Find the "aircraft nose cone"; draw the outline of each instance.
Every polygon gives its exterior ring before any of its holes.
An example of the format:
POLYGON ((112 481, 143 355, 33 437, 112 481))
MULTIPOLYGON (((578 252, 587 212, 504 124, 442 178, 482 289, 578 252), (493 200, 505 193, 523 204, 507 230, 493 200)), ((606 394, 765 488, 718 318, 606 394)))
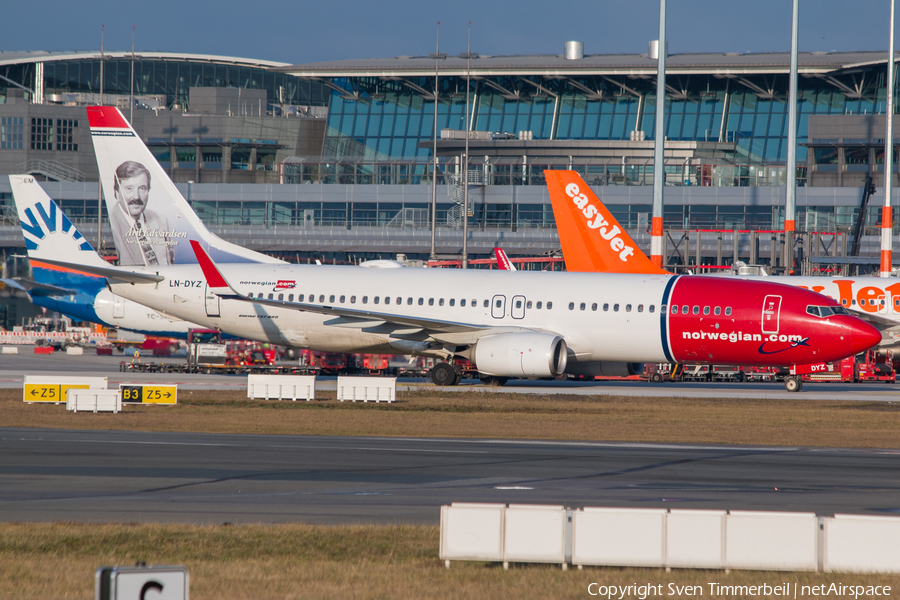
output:
POLYGON ((879 344, 882 339, 882 335, 880 331, 870 324, 858 318, 854 318, 852 323, 849 325, 851 333, 851 346, 854 355, 865 351, 879 344))

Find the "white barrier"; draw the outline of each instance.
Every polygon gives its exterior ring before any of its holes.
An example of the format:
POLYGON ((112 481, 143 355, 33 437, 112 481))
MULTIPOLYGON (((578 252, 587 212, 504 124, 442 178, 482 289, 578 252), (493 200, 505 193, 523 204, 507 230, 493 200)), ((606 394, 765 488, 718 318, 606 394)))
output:
POLYGON ((900 573, 900 518, 837 514, 832 518, 825 518, 823 570, 829 572, 875 573, 900 573))
POLYGON ((79 356, 83 355, 83 348, 78 346, 70 346, 66 348, 66 355, 79 356))
POLYGON ((726 519, 726 569, 807 571, 817 571, 818 519, 814 513, 796 513, 741 511, 730 511, 726 519))
POLYGON ((122 409, 121 395, 119 390, 103 389, 69 389, 67 392, 66 409, 76 412, 80 411, 105 412, 119 413, 122 409))
POLYGON ((505 505, 499 504, 453 503, 451 506, 441 506, 440 552, 440 559, 445 561, 445 565, 449 568, 450 560, 470 560, 499 561, 503 560, 503 540, 505 505))
POLYGON ((301 399, 308 401, 315 399, 315 376, 248 374, 247 397, 253 399, 290 399, 294 401, 301 399))
POLYGON ((6 355, 17 354, 18 354, 18 347, 16 346, 3 346, 0 350, 0 354, 6 355))
POLYGON ((374 377, 338 376, 337 383, 337 399, 342 402, 346 400, 367 402, 371 401, 378 402, 385 401, 389 403, 394 401, 396 396, 396 378, 374 377))
POLYGON ((666 518, 666 567, 713 569, 721 569, 725 567, 725 529, 726 511, 700 510, 687 510, 671 509, 666 518))
POLYGON ((664 566, 666 509, 655 509, 586 508, 574 513, 572 554, 573 565, 639 566, 656 567, 664 566))
POLYGON ((564 506, 522 505, 510 504, 504 514, 504 542, 503 546, 504 568, 508 567, 508 562, 532 562, 553 563, 566 565, 566 510, 564 506))

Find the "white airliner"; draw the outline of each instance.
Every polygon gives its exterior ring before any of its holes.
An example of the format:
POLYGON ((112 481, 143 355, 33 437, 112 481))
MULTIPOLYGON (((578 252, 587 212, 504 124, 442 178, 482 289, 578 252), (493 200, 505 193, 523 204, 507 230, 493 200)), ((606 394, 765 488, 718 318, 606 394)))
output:
MULTIPOLYGON (((138 303, 113 295, 102 277, 75 269, 65 268, 31 260, 32 274, 37 287, 30 291, 34 303, 77 319, 150 335, 185 338, 189 330, 200 326, 174 317, 168 317, 138 303)), ((66 254, 54 257, 100 267, 110 266, 93 249, 88 242, 34 179, 28 175, 10 175, 9 178, 29 258, 33 258, 50 238, 59 236, 68 238, 66 254)))
MULTIPOLYGON (((90 107, 88 113, 110 211, 119 210, 127 226, 118 236, 130 249, 134 265, 116 267, 80 266, 83 270, 104 276, 113 292, 165 313, 248 339, 326 351, 421 354, 453 360, 457 357, 469 358, 484 376, 497 382, 508 377, 552 377, 564 372, 589 375, 634 373, 642 362, 684 362, 747 365, 792 365, 798 375, 873 346, 882 336, 868 324, 847 314, 837 303, 813 292, 771 283, 669 275, 613 275, 582 273, 396 269, 251 263, 256 253, 225 243, 207 232, 140 141, 116 108, 90 107)), ((72 268, 66 237, 52 238, 61 245, 41 244, 39 259, 72 268)), ((460 373, 450 361, 435 366, 431 377, 438 384, 456 384, 460 373)), ((799 379, 790 378, 788 389, 799 389, 799 379)))
MULTIPOLYGON (((660 274, 667 272, 656 267, 634 242, 576 171, 546 170, 545 174, 567 270, 581 272, 660 274)), ((742 275, 741 279, 780 283, 814 291, 829 297, 851 312, 875 325, 882 332, 881 349, 897 349, 900 345, 900 281, 896 278, 864 277, 805 277, 783 276, 749 277, 742 275)), ((713 275, 709 277, 730 278, 734 276, 713 275)))

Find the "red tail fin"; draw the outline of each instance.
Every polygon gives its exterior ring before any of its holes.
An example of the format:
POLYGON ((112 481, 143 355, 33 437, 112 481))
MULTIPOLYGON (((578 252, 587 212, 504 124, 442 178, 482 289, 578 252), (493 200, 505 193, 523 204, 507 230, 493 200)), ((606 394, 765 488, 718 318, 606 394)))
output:
POLYGON ((508 270, 513 271, 517 270, 513 263, 510 260, 505 251, 500 248, 495 247, 494 250, 499 270, 508 270))
POLYGON ((574 171, 546 170, 545 174, 566 266, 568 271, 588 272, 663 274, 668 272, 655 266, 626 232, 578 174, 574 171))

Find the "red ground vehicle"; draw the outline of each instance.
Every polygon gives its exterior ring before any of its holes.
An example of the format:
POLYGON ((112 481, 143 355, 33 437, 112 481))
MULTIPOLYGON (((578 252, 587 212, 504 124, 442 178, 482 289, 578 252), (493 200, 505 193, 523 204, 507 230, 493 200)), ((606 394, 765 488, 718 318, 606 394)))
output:
POLYGON ((149 336, 146 336, 141 346, 142 354, 157 356, 169 356, 178 351, 181 347, 179 341, 175 339, 149 336))
POLYGON ((879 357, 877 351, 871 350, 865 353, 844 359, 839 362, 829 364, 826 372, 811 374, 803 376, 804 381, 827 381, 850 382, 882 381, 889 383, 896 383, 896 373, 893 367, 893 352, 888 351, 884 362, 878 362, 879 357))

